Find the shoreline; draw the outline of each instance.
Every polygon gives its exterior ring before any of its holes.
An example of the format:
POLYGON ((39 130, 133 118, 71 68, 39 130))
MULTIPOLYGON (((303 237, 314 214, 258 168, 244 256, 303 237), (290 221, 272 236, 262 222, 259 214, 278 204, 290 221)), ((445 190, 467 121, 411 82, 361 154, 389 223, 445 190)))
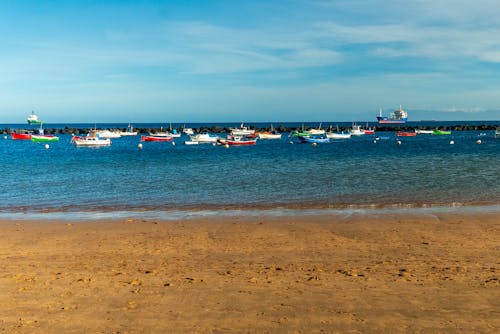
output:
POLYGON ((500 330, 500 212, 482 213, 478 212, 435 212, 431 214, 411 214, 397 213, 297 216, 212 216, 173 220, 143 219, 102 219, 93 221, 65 220, 0 220, 0 232, 4 238, 0 245, 0 308, 4 311, 0 320, 0 330, 12 333, 106 332, 151 333, 178 332, 182 333, 313 332, 462 332, 493 333, 500 330))
POLYGON ((368 216, 382 214, 418 215, 423 214, 454 213, 500 213, 500 204, 493 203, 489 204, 471 204, 456 203, 449 205, 389 205, 385 206, 375 205, 351 205, 337 208, 327 207, 250 207, 244 207, 212 208, 207 206, 183 209, 142 209, 88 210, 84 211, 74 210, 42 210, 38 211, 18 210, 10 210, 0 211, 0 220, 58 220, 62 221, 81 220, 108 220, 132 218, 154 219, 167 221, 176 220, 187 220, 214 217, 273 217, 310 216, 323 216, 327 215, 348 216, 355 214, 368 216))

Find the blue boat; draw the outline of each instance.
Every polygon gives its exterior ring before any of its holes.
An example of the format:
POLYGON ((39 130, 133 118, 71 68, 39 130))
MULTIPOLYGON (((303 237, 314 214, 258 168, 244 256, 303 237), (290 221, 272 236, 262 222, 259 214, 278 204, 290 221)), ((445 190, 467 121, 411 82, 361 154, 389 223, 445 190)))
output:
POLYGON ((317 135, 313 135, 309 136, 298 136, 297 138, 299 141, 299 143, 329 143, 329 139, 322 135, 321 136, 317 135))

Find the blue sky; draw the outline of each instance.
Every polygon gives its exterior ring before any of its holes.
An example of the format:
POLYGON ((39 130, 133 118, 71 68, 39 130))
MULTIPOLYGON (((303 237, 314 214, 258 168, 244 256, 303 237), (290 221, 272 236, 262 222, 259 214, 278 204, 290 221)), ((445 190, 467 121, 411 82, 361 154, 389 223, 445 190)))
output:
POLYGON ((356 0, 223 1, 0 1, 0 123, 22 123, 33 109, 48 123, 83 122, 141 122, 338 121, 373 120, 381 107, 386 114, 401 104, 409 111, 411 120, 430 119, 445 120, 500 120, 500 22, 496 16, 500 11, 500 2, 491 0, 360 1, 356 0))

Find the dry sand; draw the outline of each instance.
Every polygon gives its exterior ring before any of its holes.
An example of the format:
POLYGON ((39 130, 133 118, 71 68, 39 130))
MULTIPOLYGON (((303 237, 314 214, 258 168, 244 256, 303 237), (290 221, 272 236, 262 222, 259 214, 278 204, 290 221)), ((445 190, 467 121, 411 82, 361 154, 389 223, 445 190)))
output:
POLYGON ((11 333, 353 333, 361 332, 416 333, 498 333, 500 329, 500 219, 499 213, 481 214, 453 214, 411 215, 392 214, 340 216, 272 217, 228 217, 167 222, 134 220, 82 222, 0 221, 0 332, 11 333))

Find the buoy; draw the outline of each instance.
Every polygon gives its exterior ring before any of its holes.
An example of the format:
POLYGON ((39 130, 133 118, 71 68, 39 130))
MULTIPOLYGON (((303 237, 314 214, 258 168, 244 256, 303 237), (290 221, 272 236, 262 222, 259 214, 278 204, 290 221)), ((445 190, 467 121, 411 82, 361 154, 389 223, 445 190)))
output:
POLYGON ((216 145, 216 143, 211 143, 213 144, 211 145, 215 147, 216 145))
POLYGON ((7 137, 8 136, 4 135, 4 139, 7 139, 7 137))
POLYGON ((139 149, 142 149, 143 148, 143 144, 141 143, 139 143, 138 146, 139 149))
POLYGON ((402 142, 399 140, 398 140, 395 142, 399 145, 401 145, 402 142))
POLYGON ((50 145, 49 147, 49 144, 45 144, 45 148, 48 149, 49 149, 50 145))
POLYGON ((317 146, 317 143, 312 143, 312 146, 315 147, 317 146))
POLYGON ((229 144, 226 143, 224 146, 225 148, 229 148, 229 144))
POLYGON ((292 141, 288 142, 291 144, 294 144, 294 142, 292 141))
POLYGON ((477 144, 481 144, 482 142, 479 138, 476 142, 477 144))
POLYGON ((377 143, 377 140, 374 140, 373 143, 377 143))
POLYGON ((175 146, 177 144, 173 141, 172 140, 172 145, 175 146))
POLYGON ((454 145, 454 140, 451 140, 450 143, 450 145, 454 145))

